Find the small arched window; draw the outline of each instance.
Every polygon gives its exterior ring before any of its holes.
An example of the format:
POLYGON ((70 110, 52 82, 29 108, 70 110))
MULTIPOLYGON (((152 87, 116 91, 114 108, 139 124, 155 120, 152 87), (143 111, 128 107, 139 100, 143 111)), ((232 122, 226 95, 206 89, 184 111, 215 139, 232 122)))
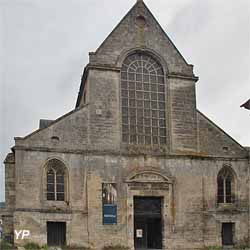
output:
POLYGON ((163 68, 159 62, 149 54, 137 52, 128 56, 123 62, 121 70, 121 95, 122 117, 122 141, 126 143, 137 144, 152 144, 156 145, 161 144, 166 144, 166 96, 165 91, 166 91, 163 68))
POLYGON ((66 189, 67 179, 66 168, 64 164, 60 161, 56 159, 51 159, 47 164, 46 170, 47 180, 47 185, 46 194, 47 200, 52 201, 64 201, 66 197, 65 191, 66 189))
POLYGON ((234 198, 234 194, 235 180, 234 175, 231 169, 227 167, 224 167, 219 173, 217 179, 217 199, 218 203, 233 203, 235 199, 234 198))

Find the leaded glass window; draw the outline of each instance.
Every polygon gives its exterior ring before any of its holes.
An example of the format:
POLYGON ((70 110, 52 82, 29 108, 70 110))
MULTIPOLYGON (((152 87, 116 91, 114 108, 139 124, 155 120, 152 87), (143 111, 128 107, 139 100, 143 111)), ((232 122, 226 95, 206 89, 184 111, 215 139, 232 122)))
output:
POLYGON ((217 179, 217 199, 218 203, 233 203, 234 201, 233 188, 234 190, 234 177, 231 170, 227 168, 223 168, 219 173, 217 179))
POLYGON ((60 161, 56 159, 51 159, 47 164, 47 200, 64 201, 65 199, 65 183, 66 177, 65 168, 64 164, 60 161))
POLYGON ((126 143, 137 144, 166 144, 166 97, 165 93, 166 89, 164 78, 164 72, 162 67, 159 62, 149 55, 144 53, 135 53, 128 56, 123 63, 121 71, 121 95, 122 117, 122 141, 126 143))

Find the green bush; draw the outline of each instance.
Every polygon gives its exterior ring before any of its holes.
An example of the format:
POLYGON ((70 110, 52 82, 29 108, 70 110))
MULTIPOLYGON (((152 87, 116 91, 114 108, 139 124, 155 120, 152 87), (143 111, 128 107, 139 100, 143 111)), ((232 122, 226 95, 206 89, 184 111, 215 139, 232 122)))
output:
POLYGON ((4 240, 0 241, 0 249, 9 250, 13 250, 13 246, 9 243, 4 240))
POLYGON ((90 248, 78 246, 76 245, 73 245, 69 246, 62 246, 62 249, 65 250, 90 250, 90 248))
POLYGON ((129 248, 125 246, 121 245, 106 245, 108 246, 104 246, 103 249, 104 250, 128 250, 129 248))
MULTIPOLYGON (((241 245, 237 245, 232 248, 234 249, 241 250, 245 250, 250 249, 250 248, 247 244, 243 244, 241 245)), ((221 246, 208 246, 203 250, 221 250, 224 248, 221 246)))
POLYGON ((29 242, 30 243, 26 243, 24 246, 25 250, 40 250, 41 248, 37 243, 29 242))
POLYGON ((205 250, 222 250, 222 246, 207 246, 206 245, 205 250))
POLYGON ((48 250, 49 248, 47 244, 45 246, 44 244, 41 248, 41 250, 48 250))
POLYGON ((77 246, 72 245, 70 246, 63 246, 62 249, 65 250, 92 250, 90 248, 77 246))

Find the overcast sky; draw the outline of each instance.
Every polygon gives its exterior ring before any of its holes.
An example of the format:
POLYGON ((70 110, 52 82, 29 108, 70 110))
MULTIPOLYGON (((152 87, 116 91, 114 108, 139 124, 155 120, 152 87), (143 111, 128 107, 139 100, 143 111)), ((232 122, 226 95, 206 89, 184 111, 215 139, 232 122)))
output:
MULTIPOLYGON (((88 52, 95 50, 137 0, 0 0, 0 127, 0 159, 1 163, 14 144, 13 136, 24 136, 37 128, 40 118, 55 119, 74 108, 84 66, 88 63, 88 52)), ((240 143, 245 146, 250 144, 250 112, 238 107, 250 97, 250 0, 144 0, 164 29, 188 62, 194 65, 195 74, 200 77, 197 87, 197 108, 204 113, 240 143)), ((0 164, 0 201, 4 199, 4 170, 0 164)))

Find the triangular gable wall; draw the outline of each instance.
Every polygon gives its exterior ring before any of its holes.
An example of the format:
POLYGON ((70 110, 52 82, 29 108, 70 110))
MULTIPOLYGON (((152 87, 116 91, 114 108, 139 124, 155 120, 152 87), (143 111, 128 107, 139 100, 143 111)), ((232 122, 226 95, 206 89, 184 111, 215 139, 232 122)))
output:
POLYGON ((150 11, 146 6, 143 1, 138 1, 121 21, 101 45, 96 52, 90 54, 90 63, 93 64, 115 66, 119 66, 119 63, 127 52, 136 48, 143 49, 147 49, 159 55, 167 64, 167 69, 170 74, 176 74, 189 76, 193 76, 193 66, 188 64, 161 27, 150 11), (144 17, 146 22, 142 28, 139 23, 138 17, 144 17))
POLYGON ((199 138, 199 146, 201 154, 209 156, 232 157, 241 157, 245 158, 248 154, 247 149, 242 146, 230 136, 210 120, 203 114, 199 111, 197 111, 198 124, 199 138))

